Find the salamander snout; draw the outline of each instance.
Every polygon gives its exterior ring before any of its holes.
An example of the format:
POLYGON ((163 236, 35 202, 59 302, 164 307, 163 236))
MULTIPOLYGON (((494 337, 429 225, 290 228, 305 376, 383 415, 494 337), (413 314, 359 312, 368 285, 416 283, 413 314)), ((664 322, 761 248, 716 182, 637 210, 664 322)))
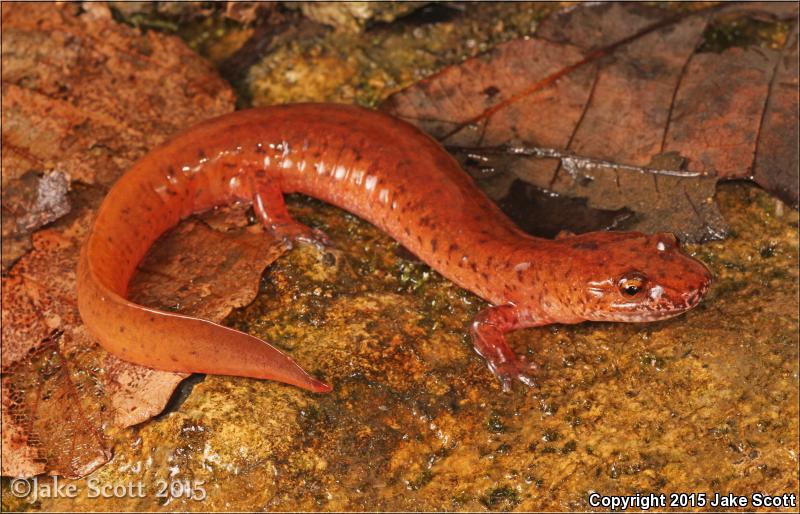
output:
POLYGON ((587 282, 588 304, 591 309, 585 319, 635 322, 660 320, 675 316, 694 307, 704 298, 712 281, 711 272, 703 263, 681 251, 677 239, 671 234, 660 233, 652 236, 630 233, 627 238, 619 238, 605 248, 616 258, 596 261, 601 269, 595 269, 596 278, 587 282))
POLYGON ((619 295, 623 301, 615 303, 617 307, 621 307, 628 313, 623 315, 624 321, 647 321, 664 319, 677 315, 694 307, 704 298, 712 281, 712 274, 706 265, 681 251, 677 239, 671 234, 657 234, 651 237, 646 238, 645 247, 641 249, 641 258, 637 264, 640 270, 622 273, 618 281, 619 295))
POLYGON ((713 277, 709 268, 701 261, 690 258, 689 267, 686 272, 685 277, 686 288, 683 292, 682 297, 687 309, 695 306, 704 298, 713 280, 713 277))

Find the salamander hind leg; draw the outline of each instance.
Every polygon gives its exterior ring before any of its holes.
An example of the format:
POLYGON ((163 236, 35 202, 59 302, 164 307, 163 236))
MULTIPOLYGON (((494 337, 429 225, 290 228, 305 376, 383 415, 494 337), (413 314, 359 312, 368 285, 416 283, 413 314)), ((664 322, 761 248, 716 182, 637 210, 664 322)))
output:
POLYGON ((286 208, 282 192, 276 185, 260 186, 254 193, 253 200, 253 206, 256 214, 264 225, 276 238, 284 241, 290 248, 294 242, 310 243, 321 249, 332 245, 326 234, 320 230, 309 227, 293 219, 286 208))
POLYGON ((522 323, 515 307, 510 305, 502 305, 485 309, 478 313, 471 326, 471 333, 475 351, 486 359, 489 368, 492 372, 501 382, 504 391, 510 391, 512 380, 516 379, 529 386, 533 385, 533 377, 538 369, 534 363, 526 361, 524 357, 517 356, 507 343, 505 336, 506 332, 519 328, 534 326, 537 323, 522 323))

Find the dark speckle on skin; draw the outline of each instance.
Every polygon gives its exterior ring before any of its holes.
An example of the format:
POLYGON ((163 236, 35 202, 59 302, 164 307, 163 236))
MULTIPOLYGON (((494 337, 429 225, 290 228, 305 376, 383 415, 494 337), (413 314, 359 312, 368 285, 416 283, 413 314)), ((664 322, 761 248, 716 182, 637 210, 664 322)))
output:
POLYGON ((597 243, 593 242, 589 242, 583 241, 585 242, 578 242, 571 244, 572 248, 577 249, 592 250, 596 250, 599 248, 598 247, 597 243))
POLYGON ((486 95, 489 99, 497 95, 500 91, 500 89, 493 85, 492 85, 483 90, 482 93, 486 95))

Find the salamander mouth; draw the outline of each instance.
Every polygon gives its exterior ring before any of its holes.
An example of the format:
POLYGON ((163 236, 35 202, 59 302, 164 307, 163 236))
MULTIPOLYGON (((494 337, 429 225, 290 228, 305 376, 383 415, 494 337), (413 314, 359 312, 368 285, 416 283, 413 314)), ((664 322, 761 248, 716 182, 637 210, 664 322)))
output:
POLYGON ((665 298, 655 304, 643 304, 637 307, 632 308, 628 311, 621 311, 610 315, 607 319, 615 321, 626 322, 646 322, 664 320, 677 316, 691 309, 700 303, 707 293, 708 286, 707 284, 691 292, 683 294, 677 299, 669 299, 665 298))
POLYGON ((647 322, 665 320, 679 315, 685 312, 692 307, 687 308, 680 308, 664 309, 650 310, 626 313, 622 313, 617 320, 624 322, 647 322))

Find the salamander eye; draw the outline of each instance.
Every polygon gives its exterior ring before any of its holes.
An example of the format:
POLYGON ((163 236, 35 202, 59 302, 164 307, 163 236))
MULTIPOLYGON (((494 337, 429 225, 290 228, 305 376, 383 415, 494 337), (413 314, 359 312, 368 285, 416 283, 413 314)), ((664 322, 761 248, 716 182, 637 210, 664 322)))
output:
POLYGON ((619 289, 622 295, 631 298, 637 296, 644 288, 646 280, 645 276, 643 274, 636 272, 625 274, 618 282, 619 289))

